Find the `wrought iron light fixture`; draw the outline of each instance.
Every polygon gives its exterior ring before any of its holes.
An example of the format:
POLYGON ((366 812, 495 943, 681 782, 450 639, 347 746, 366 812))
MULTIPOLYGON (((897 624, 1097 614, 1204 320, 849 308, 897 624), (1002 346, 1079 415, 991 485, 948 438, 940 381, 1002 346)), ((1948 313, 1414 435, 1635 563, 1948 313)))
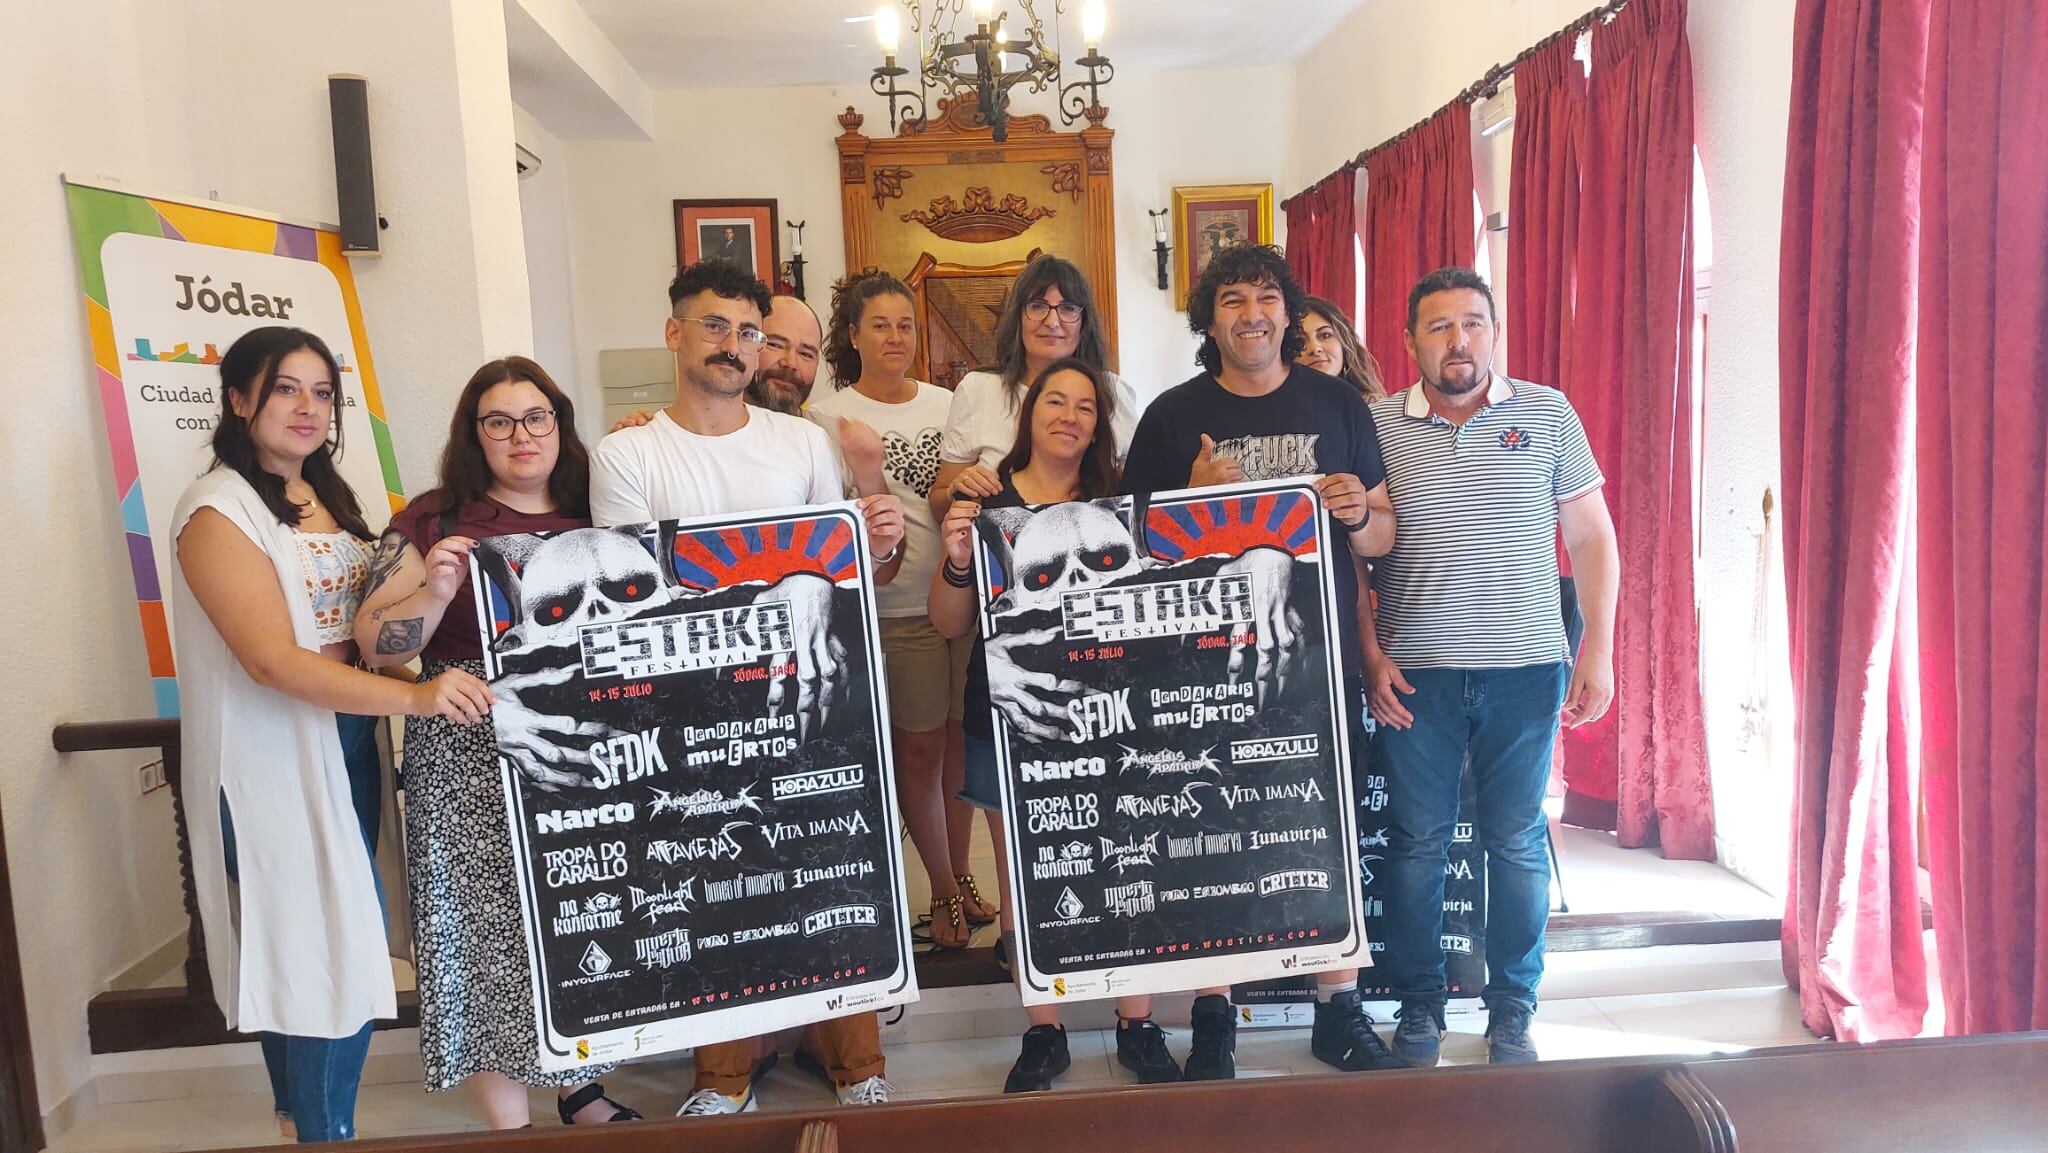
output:
MULTIPOLYGON (((955 98, 972 94, 980 120, 990 126, 995 142, 1006 142, 1010 89, 1024 83, 1034 92, 1057 89, 1062 123, 1071 124, 1085 115, 1098 124, 1103 114, 1098 89, 1113 79, 1114 69, 1099 48, 1105 23, 1104 0, 1085 0, 1081 17, 1087 53, 1074 61, 1088 76, 1065 85, 1059 52, 1047 46, 1045 32, 1032 0, 1014 0, 1028 24, 1025 39, 1006 39, 1004 0, 895 0, 879 8, 873 22, 885 61, 871 75, 871 89, 888 102, 892 133, 902 119, 919 124, 928 118, 927 88, 955 98), (896 63, 903 32, 898 3, 908 17, 916 64, 914 70, 896 63), (963 35, 955 34, 962 11, 967 12, 975 29, 963 35), (906 87, 898 82, 914 74, 917 84, 906 87)), ((1054 0, 1055 21, 1065 11, 1066 0, 1054 0)))
POLYGON ((1152 224, 1155 240, 1155 252, 1157 263, 1157 283, 1160 290, 1166 290, 1169 286, 1169 266, 1168 261, 1171 248, 1167 243, 1169 209, 1146 210, 1152 224))

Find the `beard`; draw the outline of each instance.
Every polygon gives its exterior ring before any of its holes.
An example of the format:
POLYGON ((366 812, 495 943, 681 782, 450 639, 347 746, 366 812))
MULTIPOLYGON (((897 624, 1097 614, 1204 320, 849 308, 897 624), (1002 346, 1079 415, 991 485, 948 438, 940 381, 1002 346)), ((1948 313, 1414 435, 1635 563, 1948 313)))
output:
POLYGON ((1475 360, 1463 364, 1448 366, 1452 368, 1469 369, 1469 375, 1454 379, 1446 375, 1443 366, 1439 368, 1438 378, 1430 383, 1438 392, 1448 396, 1464 396, 1486 384, 1490 375, 1490 371, 1482 371, 1475 360))
POLYGON ((793 374, 780 370, 765 370, 756 374, 746 390, 747 401, 757 406, 792 416, 800 415, 808 391, 807 384, 793 374))

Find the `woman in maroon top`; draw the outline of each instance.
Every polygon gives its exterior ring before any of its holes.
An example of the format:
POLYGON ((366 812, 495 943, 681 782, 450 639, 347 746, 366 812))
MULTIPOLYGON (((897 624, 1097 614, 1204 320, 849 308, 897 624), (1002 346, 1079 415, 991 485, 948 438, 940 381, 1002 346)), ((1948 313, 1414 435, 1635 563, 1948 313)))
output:
MULTIPOLYGON (((564 1124, 636 1119, 640 1115, 609 1100, 593 1079, 611 1066, 549 1074, 539 1071, 528 972, 495 739, 490 725, 461 726, 417 716, 406 723, 404 766, 408 870, 412 897, 424 1082, 430 1092, 470 1082, 493 1128, 516 1128, 528 1124, 527 1085, 558 1087, 564 1124)), ((479 621, 469 593, 468 555, 480 537, 589 527, 587 451, 575 433, 573 404, 536 362, 517 356, 484 364, 470 379, 455 409, 436 487, 393 518, 374 556, 355 630, 360 651, 370 667, 391 667, 421 657, 428 678, 452 666, 483 676, 479 621)))

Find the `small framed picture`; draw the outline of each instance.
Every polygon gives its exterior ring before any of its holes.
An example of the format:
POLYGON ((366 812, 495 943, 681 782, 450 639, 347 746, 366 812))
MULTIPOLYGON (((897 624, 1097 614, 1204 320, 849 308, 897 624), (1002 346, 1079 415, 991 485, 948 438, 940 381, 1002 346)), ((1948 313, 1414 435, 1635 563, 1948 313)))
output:
POLYGON ((710 200, 673 200, 678 263, 679 269, 707 258, 730 260, 774 289, 778 278, 776 250, 779 219, 776 199, 710 200))
POLYGON ((1171 201, 1176 239, 1174 250, 1174 291, 1178 307, 1184 309, 1190 288, 1216 253, 1239 244, 1271 244, 1274 238, 1273 215, 1273 186, 1269 184, 1174 187, 1171 201))

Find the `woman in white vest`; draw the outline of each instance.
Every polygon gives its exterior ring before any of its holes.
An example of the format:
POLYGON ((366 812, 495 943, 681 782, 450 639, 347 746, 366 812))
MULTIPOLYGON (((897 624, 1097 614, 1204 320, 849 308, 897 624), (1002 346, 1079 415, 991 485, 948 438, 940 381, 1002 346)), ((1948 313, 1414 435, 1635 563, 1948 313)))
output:
POLYGON ((374 541, 355 497, 333 464, 341 446, 339 365, 319 337, 294 328, 263 327, 242 335, 221 359, 222 406, 213 437, 214 465, 184 492, 172 520, 174 648, 180 691, 184 787, 196 885, 217 1000, 230 1028, 259 1035, 281 1123, 302 1142, 353 1138, 354 1106, 373 1019, 397 1015, 381 895, 372 863, 380 788, 375 718, 393 714, 440 715, 474 724, 492 704, 487 685, 459 669, 419 684, 359 669, 352 628, 374 541))

